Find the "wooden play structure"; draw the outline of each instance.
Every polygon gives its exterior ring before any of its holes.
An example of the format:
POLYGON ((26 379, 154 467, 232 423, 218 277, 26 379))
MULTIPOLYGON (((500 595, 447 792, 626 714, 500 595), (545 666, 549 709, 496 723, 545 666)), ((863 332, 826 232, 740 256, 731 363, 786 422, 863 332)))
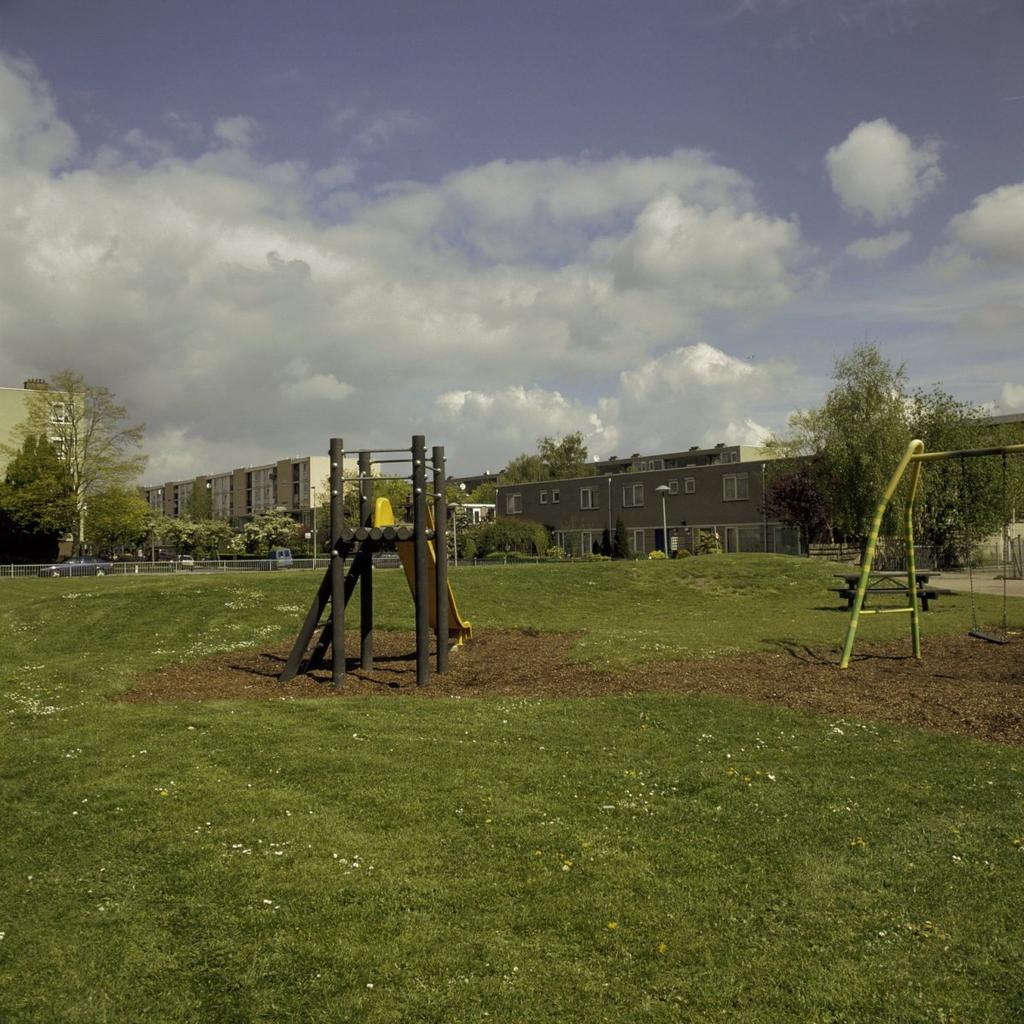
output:
MULTIPOLYGON (((1003 501, 1005 518, 1007 487, 1006 461, 1009 456, 1024 455, 1024 444, 1019 444, 953 451, 926 452, 922 440, 913 440, 894 471, 876 510, 862 560, 856 591, 851 604, 850 617, 840 668, 847 669, 852 656, 860 615, 906 613, 910 616, 913 657, 921 659, 920 622, 920 588, 917 581, 914 548, 913 508, 923 462, 959 459, 962 465, 966 459, 1000 455, 1003 460, 1003 501), (907 556, 906 606, 863 608, 871 577, 873 560, 884 515, 908 469, 909 475, 904 517, 904 532, 907 556)), ((972 577, 971 595, 973 628, 970 635, 992 642, 1002 642, 978 627, 972 577)), ((1003 628, 1005 633, 1007 610, 1006 588, 1004 582, 1003 605, 1003 628)), ((969 574, 971 565, 969 549, 967 555, 969 574)))
POLYGON ((443 446, 432 448, 432 502, 428 502, 426 445, 424 435, 413 435, 410 448, 358 451, 358 477, 344 478, 344 442, 339 437, 329 440, 331 560, 279 678, 283 682, 323 665, 330 650, 333 686, 343 685, 345 675, 345 607, 359 586, 360 630, 360 668, 373 668, 373 556, 392 544, 397 551, 410 586, 415 606, 416 685, 424 685, 429 677, 431 630, 436 638, 436 671, 441 674, 447 671, 449 649, 472 637, 472 625, 460 617, 448 579, 446 533, 445 458, 443 446), (397 522, 388 499, 372 500, 372 483, 383 478, 411 482, 412 525, 397 522), (343 500, 345 483, 359 485, 359 522, 346 524, 343 500), (376 466, 411 463, 411 475, 372 475, 376 466), (325 610, 329 617, 321 623, 325 610))

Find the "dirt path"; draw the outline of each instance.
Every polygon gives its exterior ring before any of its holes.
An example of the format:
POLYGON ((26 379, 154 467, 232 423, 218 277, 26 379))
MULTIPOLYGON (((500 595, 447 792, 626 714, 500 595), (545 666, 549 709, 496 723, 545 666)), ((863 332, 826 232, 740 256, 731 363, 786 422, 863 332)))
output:
POLYGON ((1007 645, 995 645, 961 636, 929 639, 923 661, 908 658, 906 641, 887 648, 860 648, 848 672, 838 671, 836 650, 796 648, 784 652, 647 665, 623 674, 601 672, 566 660, 572 637, 528 632, 480 630, 474 640, 452 656, 450 672, 421 688, 415 687, 414 637, 406 633, 377 633, 377 664, 371 672, 358 671, 355 648, 349 651, 349 675, 344 689, 331 689, 329 668, 282 685, 276 680, 288 651, 288 644, 272 650, 231 652, 192 664, 173 665, 139 679, 122 700, 136 702, 180 702, 222 699, 278 699, 289 696, 333 699, 370 695, 410 698, 517 696, 546 697, 590 697, 648 692, 723 695, 825 715, 874 719, 1024 746, 1024 635, 1015 634, 1007 645))

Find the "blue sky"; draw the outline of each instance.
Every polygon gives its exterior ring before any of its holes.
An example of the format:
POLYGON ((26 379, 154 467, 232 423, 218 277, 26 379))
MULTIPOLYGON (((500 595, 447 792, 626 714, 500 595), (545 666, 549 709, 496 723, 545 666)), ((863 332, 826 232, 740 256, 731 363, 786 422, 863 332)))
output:
POLYGON ((400 444, 414 430, 447 445, 453 470, 495 469, 543 435, 582 429, 598 455, 758 438, 783 426, 790 410, 821 401, 836 355, 871 340, 923 386, 940 379, 957 396, 1010 412, 1024 408, 1024 12, 1014 0, 698 0, 668 3, 245 3, 0 1, 0 237, 0 382, 11 385, 70 365, 113 389, 147 425, 154 481, 322 449, 330 433, 368 445, 400 444))

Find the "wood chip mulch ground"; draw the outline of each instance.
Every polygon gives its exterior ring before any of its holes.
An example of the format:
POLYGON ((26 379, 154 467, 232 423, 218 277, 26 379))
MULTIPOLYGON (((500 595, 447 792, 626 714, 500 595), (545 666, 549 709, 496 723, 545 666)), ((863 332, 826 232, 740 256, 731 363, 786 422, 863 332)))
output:
POLYGON ((359 670, 357 646, 348 648, 348 673, 344 689, 331 689, 329 666, 283 684, 277 680, 291 644, 274 649, 233 651, 195 663, 172 665, 143 677, 119 699, 132 702, 184 702, 227 699, 336 698, 367 695, 463 698, 502 696, 533 697, 589 697, 656 693, 721 695, 833 717, 869 718, 1024 747, 1024 635, 1012 633, 1008 644, 997 645, 964 636, 926 638, 923 661, 909 658, 907 641, 887 647, 859 647, 849 671, 839 671, 837 650, 794 647, 778 652, 644 665, 621 674, 598 671, 568 659, 573 636, 521 631, 478 630, 474 639, 450 657, 450 671, 419 688, 415 684, 415 642, 412 633, 376 633, 374 669, 359 670))

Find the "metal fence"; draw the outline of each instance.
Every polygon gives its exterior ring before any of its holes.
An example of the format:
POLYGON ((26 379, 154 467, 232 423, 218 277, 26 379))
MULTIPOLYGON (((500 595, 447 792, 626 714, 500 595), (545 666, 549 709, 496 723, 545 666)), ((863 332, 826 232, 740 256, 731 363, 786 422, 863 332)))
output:
MULTIPOLYGON (((198 560, 185 564, 178 561, 115 561, 99 569, 92 565, 73 566, 57 563, 0 565, 0 578, 25 577, 52 577, 114 575, 179 575, 248 572, 285 571, 289 569, 327 569, 330 560, 326 557, 294 558, 290 566, 282 567, 277 561, 269 559, 248 559, 198 560)), ((383 553, 373 557, 374 568, 397 568, 401 563, 396 553, 383 553)))

